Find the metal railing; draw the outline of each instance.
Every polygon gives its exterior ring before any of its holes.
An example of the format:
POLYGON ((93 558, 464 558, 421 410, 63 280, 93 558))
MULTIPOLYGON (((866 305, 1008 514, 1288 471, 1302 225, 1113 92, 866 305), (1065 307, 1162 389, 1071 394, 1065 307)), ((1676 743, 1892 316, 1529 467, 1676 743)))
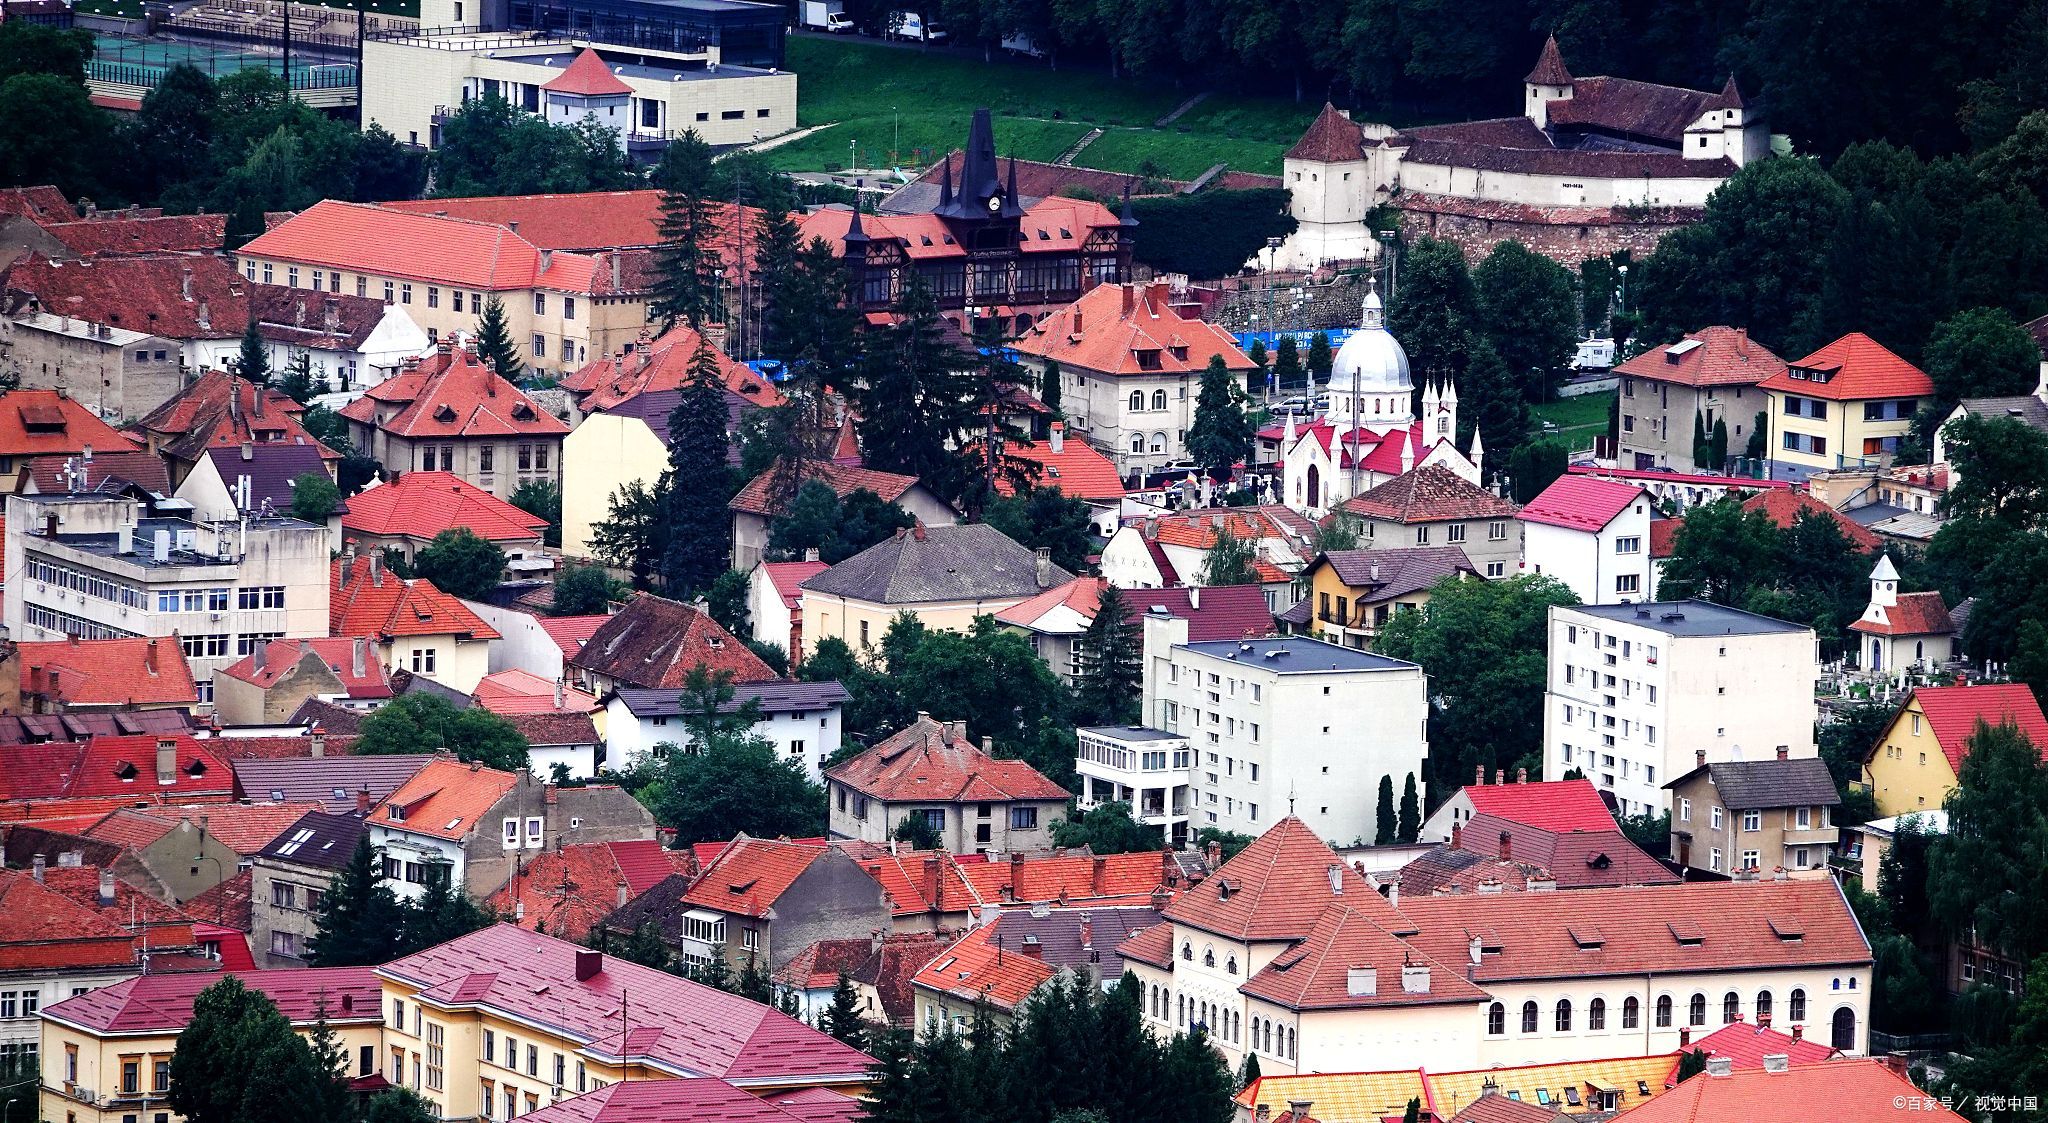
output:
MULTIPOLYGON (((88 81, 150 89, 157 88, 173 65, 190 65, 216 79, 244 70, 261 68, 279 72, 282 67, 282 58, 254 58, 245 55, 186 58, 173 62, 94 58, 85 64, 88 81)), ((294 67, 289 79, 290 88, 297 90, 332 89, 351 89, 357 86, 355 67, 351 64, 336 63, 294 67)))

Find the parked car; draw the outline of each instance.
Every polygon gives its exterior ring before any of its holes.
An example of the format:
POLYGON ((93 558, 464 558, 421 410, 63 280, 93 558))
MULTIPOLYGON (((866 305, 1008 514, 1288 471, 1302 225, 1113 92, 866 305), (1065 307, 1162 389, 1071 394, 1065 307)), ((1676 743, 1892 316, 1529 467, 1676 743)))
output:
POLYGON ((887 19, 885 37, 910 41, 929 42, 941 42, 947 39, 947 33, 936 20, 930 19, 915 11, 899 10, 890 13, 887 19))

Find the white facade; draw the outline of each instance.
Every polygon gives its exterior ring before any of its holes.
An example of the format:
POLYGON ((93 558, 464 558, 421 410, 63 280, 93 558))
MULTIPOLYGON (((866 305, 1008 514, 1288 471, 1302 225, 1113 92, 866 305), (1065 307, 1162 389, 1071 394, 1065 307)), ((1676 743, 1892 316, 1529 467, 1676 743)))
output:
POLYGON ((1652 505, 1641 492, 1627 507, 1598 530, 1579 529, 1523 518, 1523 572, 1554 578, 1569 587, 1582 603, 1602 605, 1639 602, 1653 595, 1649 538, 1652 505))
POLYGON ((566 655, 561 646, 541 625, 540 617, 530 611, 464 599, 462 603, 499 634, 499 639, 488 641, 487 674, 513 669, 522 670, 551 681, 562 681, 566 675, 566 655))
MULTIPOLYGON (((316 385, 326 387, 321 403, 334 409, 394 375, 406 358, 427 354, 434 345, 425 332, 400 305, 386 304, 383 316, 359 347, 352 350, 297 347, 269 340, 265 345, 271 369, 282 373, 299 352, 308 355, 316 385)), ((192 370, 229 369, 240 353, 240 338, 191 340, 184 345, 187 362, 192 370)), ((320 311, 313 308, 312 313, 317 324, 320 311)))
MULTIPOLYGON (((1186 434, 1192 423, 1200 373, 1107 374, 1078 367, 1063 367, 1063 403, 1070 427, 1111 460, 1124 480, 1142 482, 1141 477, 1187 459, 1186 434)), ((1042 364, 1033 366, 1034 372, 1042 373, 1042 364)))
POLYGON ((1193 773, 1193 751, 1187 738, 1141 727, 1085 727, 1077 729, 1077 771, 1080 781, 1075 804, 1085 811, 1109 802, 1127 802, 1134 820, 1160 829, 1165 843, 1176 846, 1185 841, 1190 807, 1190 780, 1193 773))
MULTIPOLYGON (((822 784, 824 763, 841 745, 844 706, 836 702, 810 709, 765 711, 750 732, 770 741, 779 758, 801 763, 811 781, 822 784)), ((656 751, 657 745, 682 746, 690 743, 680 714, 635 714, 616 692, 606 702, 604 724, 605 737, 604 768, 622 772, 656 751)))
POLYGON ((465 852, 459 841, 407 830, 400 826, 373 818, 370 824, 370 844, 379 853, 384 869, 384 882, 401 901, 415 899, 425 894, 429 870, 439 865, 446 865, 451 887, 461 888, 464 884, 465 852))
POLYGON ((1701 751, 1707 763, 1771 759, 1782 746, 1794 757, 1815 757, 1817 646, 1812 629, 1698 600, 1597 607, 1553 607, 1549 613, 1543 776, 1557 779, 1578 768, 1599 788, 1615 793, 1620 814, 1657 813, 1669 809, 1669 794, 1662 786, 1693 768, 1701 751))
POLYGON ((1186 736, 1194 751, 1189 774, 1190 825, 1258 835, 1292 811, 1321 837, 1343 843, 1375 835, 1375 801, 1380 778, 1389 775, 1398 791, 1412 772, 1420 782, 1427 753, 1425 677, 1418 666, 1302 637, 1188 644, 1186 620, 1148 616, 1144 622, 1143 720, 1161 731, 1186 736))

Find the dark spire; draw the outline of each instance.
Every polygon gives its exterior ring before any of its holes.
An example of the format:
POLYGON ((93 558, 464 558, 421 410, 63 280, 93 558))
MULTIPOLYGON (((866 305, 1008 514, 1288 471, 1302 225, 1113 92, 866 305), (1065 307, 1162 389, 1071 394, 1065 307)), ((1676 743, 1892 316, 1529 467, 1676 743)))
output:
POLYGON ((1118 218, 1119 226, 1128 229, 1137 227, 1140 223, 1134 214, 1131 203, 1132 193, 1131 185, 1127 182, 1124 186, 1121 206, 1118 218))
POLYGON ((847 245, 865 244, 871 240, 864 232, 861 223, 861 205, 857 196, 853 207, 850 224, 843 240, 847 245))
POLYGON ((1022 217, 1024 213, 1017 185, 1017 161, 1014 154, 1009 158, 1007 184, 1004 196, 1004 204, 1001 217, 1022 217))
POLYGON ((943 173, 941 195, 939 207, 942 211, 953 204, 953 181, 951 156, 949 152, 943 162, 943 173))
POLYGON ((976 109, 971 119, 969 136, 964 150, 957 195, 933 212, 943 217, 971 220, 986 220, 994 215, 987 203, 1002 194, 990 110, 976 109))

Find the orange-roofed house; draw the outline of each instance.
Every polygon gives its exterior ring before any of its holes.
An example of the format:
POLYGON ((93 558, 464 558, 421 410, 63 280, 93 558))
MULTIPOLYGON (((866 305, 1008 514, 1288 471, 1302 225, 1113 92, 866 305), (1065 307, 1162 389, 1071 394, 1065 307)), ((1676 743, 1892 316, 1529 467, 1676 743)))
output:
POLYGON ((1980 728, 2012 725, 2042 750, 2043 759, 2048 762, 2048 717, 2025 684, 1919 687, 1910 695, 1879 739, 1867 750, 1863 770, 1881 817, 1941 809, 1949 792, 1956 787, 1974 735, 1980 728))
POLYGON ((462 526, 505 551, 516 570, 522 558, 539 561, 548 520, 523 511, 490 492, 446 471, 409 471, 386 483, 375 483, 349 500, 342 522, 345 536, 354 541, 359 552, 394 550, 409 561, 440 533, 462 526))
POLYGON ((437 471, 450 474, 501 499, 508 499, 519 486, 529 483, 559 483, 562 442, 570 427, 497 372, 467 344, 458 347, 444 339, 433 354, 404 366, 396 377, 380 384, 339 411, 349 422, 351 441, 393 473, 437 471))
POLYGON ((1896 677, 1910 670, 1929 671, 1945 665, 1959 650, 1960 634, 1942 594, 1938 590, 1908 593, 1898 592, 1900 576, 1888 553, 1881 555, 1871 573, 1871 595, 1863 615, 1848 627, 1858 635, 1859 665, 1870 676, 1896 677))
POLYGON ((1930 378, 1918 368, 1862 333, 1851 333, 1798 360, 1759 384, 1768 402, 1766 447, 1773 479, 1801 481, 1814 472, 1844 468, 1889 466, 1900 439, 1910 434, 1914 414, 1936 391, 1930 378))
POLYGON ((968 854, 1039 849, 1050 845, 1052 820, 1061 816, 1069 793, 1023 761, 996 758, 967 739, 964 721, 940 722, 922 713, 909 727, 825 772, 829 799, 828 819, 833 837, 886 844, 903 821, 914 818, 932 830, 951 853, 968 854))
POLYGON ((564 939, 582 941, 602 920, 634 898, 664 883, 672 874, 687 875, 695 873, 695 859, 690 851, 664 848, 657 840, 601 843, 573 843, 539 853, 517 868, 513 877, 485 902, 499 914, 522 928, 545 932, 564 939))
POLYGON ((1104 284, 1034 324, 1015 344, 1022 361, 1039 374, 1048 363, 1057 363, 1067 384, 1062 399, 1074 428, 1112 460, 1121 476, 1136 486, 1146 474, 1187 458, 1184 433, 1192 426, 1200 376, 1212 357, 1220 357, 1240 380, 1254 366, 1229 333, 1175 307, 1167 284, 1104 284))
POLYGON ((150 453, 163 456, 169 465, 173 484, 181 484, 211 448, 238 449, 247 444, 295 444, 316 447, 324 462, 339 461, 339 454, 319 443, 298 419, 304 408, 279 390, 255 385, 232 374, 211 369, 146 416, 135 426, 150 453))
POLYGON ((0 393, 0 456, 17 468, 26 459, 41 456, 78 456, 88 449, 103 453, 119 453, 135 450, 138 446, 61 389, 22 389, 0 393))
POLYGON ((138 638, 82 640, 72 635, 61 641, 18 643, 21 700, 26 712, 45 714, 111 710, 186 709, 198 705, 197 689, 181 647, 170 639, 138 638))
MULTIPOLYGON (((746 572, 768 557, 767 549, 773 522, 788 513, 790 503, 804 484, 815 481, 830 487, 842 500, 856 491, 866 490, 885 502, 896 504, 923 526, 950 526, 959 522, 959 513, 912 476, 819 460, 806 460, 760 474, 745 484, 728 505, 733 514, 734 566, 746 572)), ((829 564, 845 559, 832 558, 829 564)))
POLYGON ((488 643, 501 635, 456 597, 441 591, 426 578, 402 579, 384 569, 381 553, 359 557, 347 551, 333 562, 328 629, 335 638, 366 639, 387 671, 409 671, 466 694, 488 673, 488 643))
POLYGON ((1614 1117, 1617 1123, 1700 1123, 1723 1120, 1741 1120, 1745 1123, 1802 1123, 1824 1119, 1876 1123, 1918 1121, 1929 1123, 1963 1123, 1965 1117, 1876 1058, 1845 1058, 1807 1065, 1772 1065, 1751 1069, 1740 1069, 1709 1059, 1709 1069, 1648 1102, 1614 1117))
POLYGON ((1618 465, 1638 470, 1669 468, 1689 473, 1705 466, 1717 471, 1722 467, 1697 465, 1692 454, 1695 417, 1710 431, 1717 421, 1727 425, 1731 455, 1741 455, 1758 416, 1768 405, 1760 384, 1786 371, 1785 361, 1751 338, 1744 328, 1713 325, 1685 334, 1680 340, 1650 349, 1613 368, 1620 381, 1620 424, 1618 465))
POLYGON ((1619 829, 1613 812, 1589 779, 1529 782, 1525 776, 1512 783, 1497 769, 1490 784, 1484 766, 1479 766, 1473 783, 1457 791, 1426 818, 1417 837, 1423 842, 1451 842, 1455 831, 1480 814, 1549 831, 1599 831, 1619 829))

